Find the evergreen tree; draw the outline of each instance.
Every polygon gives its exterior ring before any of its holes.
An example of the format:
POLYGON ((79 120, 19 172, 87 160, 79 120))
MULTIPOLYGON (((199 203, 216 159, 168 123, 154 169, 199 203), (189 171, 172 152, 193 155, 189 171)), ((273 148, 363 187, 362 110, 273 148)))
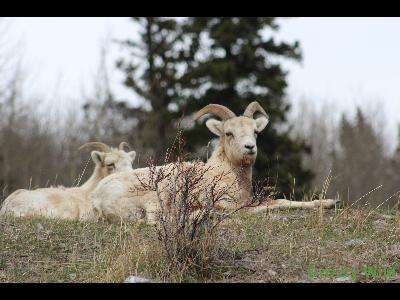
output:
POLYGON ((125 100, 117 105, 127 120, 135 120, 132 132, 135 136, 134 143, 135 147, 139 152, 162 158, 171 139, 176 133, 173 126, 173 116, 172 112, 177 106, 173 104, 178 101, 179 83, 178 79, 179 69, 179 59, 176 48, 180 41, 180 31, 176 20, 170 18, 152 17, 133 17, 132 19, 139 28, 140 40, 127 40, 122 42, 131 52, 131 57, 127 60, 122 59, 116 64, 125 74, 125 85, 136 93, 143 102, 137 107, 130 107, 125 100))
MULTIPOLYGON (((118 104, 126 119, 136 120, 135 126, 132 130, 136 136, 134 145, 137 149, 148 154, 162 155, 176 133, 175 123, 183 116, 187 116, 211 102, 225 105, 239 115, 251 101, 258 100, 270 116, 270 124, 259 138, 258 144, 260 149, 254 172, 255 180, 267 177, 278 180, 278 186, 282 192, 288 196, 308 184, 312 176, 311 172, 301 166, 301 156, 308 149, 302 141, 295 140, 289 136, 289 131, 281 128, 285 123, 289 105, 285 100, 286 74, 279 62, 280 57, 298 61, 302 58, 298 42, 291 44, 275 41, 271 34, 279 29, 274 17, 212 17, 208 18, 192 17, 181 22, 171 19, 156 17, 141 17, 132 19, 141 28, 139 41, 127 40, 122 43, 132 51, 130 60, 120 60, 118 66, 126 73, 125 85, 133 90, 143 101, 139 107, 129 107, 125 101, 118 104), (296 181, 295 190, 293 187, 294 177, 296 181)), ((185 132, 188 150, 206 155, 204 149, 211 137, 205 126, 196 126, 185 132)))
MULTIPOLYGON (((181 58, 188 62, 187 70, 181 80, 186 96, 180 104, 180 108, 193 112, 210 103, 224 104, 237 114, 241 114, 249 103, 257 100, 270 116, 270 123, 258 139, 259 152, 254 170, 255 179, 269 177, 278 179, 278 187, 287 197, 294 191, 299 192, 301 187, 307 186, 312 177, 312 173, 301 166, 301 155, 308 149, 303 142, 290 138, 288 130, 282 130, 281 126, 285 123, 289 105, 285 100, 286 77, 287 73, 283 70, 279 62, 280 57, 297 61, 301 60, 301 52, 298 43, 275 42, 273 35, 279 28, 274 17, 192 17, 187 20, 183 27, 183 33, 186 39, 190 41, 190 50, 181 52, 181 58), (293 187, 293 177, 296 182, 293 187)), ((211 135, 204 126, 197 126, 185 133, 189 145, 193 146, 193 150, 200 145, 206 145, 211 135)))
POLYGON ((386 172, 388 168, 388 162, 384 152, 384 144, 382 138, 366 117, 362 111, 358 107, 355 120, 353 124, 343 116, 341 122, 339 137, 340 147, 340 152, 335 157, 333 164, 333 174, 335 178, 332 185, 332 190, 339 193, 342 199, 346 201, 353 202, 365 195, 381 184, 383 187, 357 203, 363 206, 367 201, 380 203, 388 194, 388 190, 391 188, 387 181, 386 172))

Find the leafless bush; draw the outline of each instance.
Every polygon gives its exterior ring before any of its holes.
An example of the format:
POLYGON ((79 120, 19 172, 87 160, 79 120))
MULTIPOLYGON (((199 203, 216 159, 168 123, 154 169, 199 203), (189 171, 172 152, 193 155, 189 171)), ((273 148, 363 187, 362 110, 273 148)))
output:
POLYGON ((228 174, 224 172, 210 177, 208 173, 213 168, 205 165, 202 161, 185 162, 186 155, 183 150, 184 141, 181 132, 179 132, 172 147, 166 152, 164 168, 158 168, 153 160, 149 162, 150 176, 144 180, 139 178, 140 184, 137 189, 156 192, 160 208, 157 218, 158 222, 156 226, 158 237, 164 249, 166 257, 172 267, 183 275, 193 274, 193 272, 204 274, 211 270, 212 263, 216 257, 219 247, 215 237, 220 224, 239 211, 245 208, 252 207, 262 204, 270 191, 266 188, 258 188, 254 195, 245 203, 240 203, 226 195, 233 185, 224 185, 224 179, 228 174), (222 205, 229 201, 236 202, 238 205, 222 205))
POLYGON ((329 175, 332 169, 333 161, 335 154, 338 150, 339 146, 338 138, 339 132, 338 126, 339 120, 339 112, 333 103, 326 102, 318 107, 312 100, 304 98, 299 103, 296 111, 290 123, 293 127, 292 133, 295 138, 304 139, 311 149, 311 153, 303 155, 303 163, 304 167, 311 170, 314 175, 311 185, 314 189, 322 190, 325 180, 329 175))

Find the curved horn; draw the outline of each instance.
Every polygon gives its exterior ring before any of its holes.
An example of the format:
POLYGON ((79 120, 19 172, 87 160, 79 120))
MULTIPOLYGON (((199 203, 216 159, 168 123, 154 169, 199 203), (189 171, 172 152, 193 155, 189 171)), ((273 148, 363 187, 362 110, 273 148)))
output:
POLYGON ((128 143, 126 142, 121 142, 119 145, 118 149, 121 150, 126 150, 124 149, 130 150, 130 147, 128 143))
POLYGON ((79 150, 86 149, 97 149, 104 152, 111 152, 111 148, 107 145, 103 143, 99 142, 89 142, 84 144, 79 147, 79 150))
POLYGON ((231 111, 231 110, 224 106, 217 104, 210 104, 206 106, 205 106, 194 115, 193 120, 195 121, 202 116, 209 113, 215 115, 219 117, 223 120, 226 120, 237 116, 231 111))
POLYGON ((253 118, 254 113, 258 112, 265 116, 265 117, 269 118, 268 114, 265 111, 260 105, 257 101, 253 101, 255 102, 252 102, 248 105, 243 114, 243 116, 253 118))

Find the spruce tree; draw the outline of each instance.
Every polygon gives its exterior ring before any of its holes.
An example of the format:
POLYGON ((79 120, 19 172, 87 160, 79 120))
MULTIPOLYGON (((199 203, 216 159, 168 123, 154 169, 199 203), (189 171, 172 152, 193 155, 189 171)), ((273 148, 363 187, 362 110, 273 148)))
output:
POLYGON ((132 21, 139 27, 139 40, 130 39, 121 42, 130 52, 131 56, 127 59, 122 59, 117 62, 117 66, 124 72, 125 78, 124 84, 135 92, 136 96, 140 97, 141 103, 135 107, 128 105, 128 101, 120 101, 118 107, 127 120, 135 120, 132 130, 134 137, 135 149, 147 156, 162 158, 165 151, 175 133, 173 126, 173 115, 171 111, 177 110, 174 104, 178 100, 179 84, 178 78, 179 68, 179 60, 176 49, 180 39, 180 31, 177 21, 171 18, 153 17, 133 17, 132 21))
POLYGON ((389 167, 389 161, 385 155, 385 151, 383 138, 374 127, 370 119, 366 117, 360 108, 357 108, 356 117, 353 123, 344 116, 342 117, 339 135, 340 151, 333 161, 333 172, 334 179, 332 183, 331 190, 336 193, 345 201, 353 202, 357 201, 358 205, 365 205, 368 201, 371 205, 375 202, 379 203, 387 197, 391 186, 387 180, 386 173, 389 167), (381 185, 383 186, 375 191, 370 192, 381 185))

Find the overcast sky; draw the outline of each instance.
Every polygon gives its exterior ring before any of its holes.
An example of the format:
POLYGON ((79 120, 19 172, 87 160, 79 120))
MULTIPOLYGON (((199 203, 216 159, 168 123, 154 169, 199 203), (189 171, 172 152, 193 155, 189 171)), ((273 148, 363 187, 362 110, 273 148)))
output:
MULTIPOLYGON (((395 128, 400 121, 400 18, 295 18, 280 20, 281 29, 275 37, 287 41, 300 40, 304 58, 302 64, 286 63, 285 67, 289 70, 289 82, 288 95, 295 108, 300 98, 304 97, 318 105, 326 101, 334 103, 343 111, 353 111, 356 105, 378 104, 384 108, 387 116, 388 127, 394 140, 396 136, 395 128)), ((101 45, 114 38, 133 37, 136 33, 136 29, 128 18, 30 18, 21 17, 17 18, 7 18, 10 24, 9 35, 19 42, 18 52, 21 52, 30 78, 29 93, 48 97, 54 106, 66 101, 70 103, 81 98, 82 90, 89 92, 93 86, 93 78, 99 65, 101 45)), ((127 95, 120 84, 121 76, 115 69, 111 74, 113 88, 120 95, 127 95)), ((108 59, 110 66, 120 54, 118 47, 112 46, 108 59)))

